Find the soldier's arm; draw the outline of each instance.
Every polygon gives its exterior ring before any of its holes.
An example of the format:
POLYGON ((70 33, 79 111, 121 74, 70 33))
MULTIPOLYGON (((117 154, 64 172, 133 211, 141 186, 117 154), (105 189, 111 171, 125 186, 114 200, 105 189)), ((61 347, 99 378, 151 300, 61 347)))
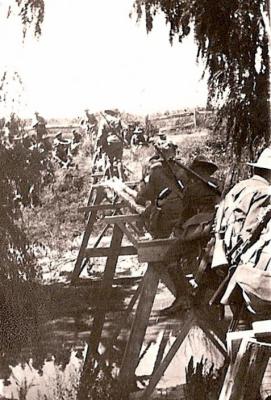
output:
POLYGON ((99 126, 97 135, 96 140, 96 145, 97 147, 101 146, 103 142, 106 135, 106 126, 104 122, 102 121, 101 121, 99 126))

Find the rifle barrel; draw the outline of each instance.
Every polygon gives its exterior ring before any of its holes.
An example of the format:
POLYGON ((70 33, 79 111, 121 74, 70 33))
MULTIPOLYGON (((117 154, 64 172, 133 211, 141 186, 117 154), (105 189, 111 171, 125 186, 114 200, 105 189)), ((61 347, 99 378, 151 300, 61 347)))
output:
POLYGON ((182 168, 189 173, 195 177, 202 182, 206 184, 209 188, 213 190, 219 195, 221 195, 222 194, 217 185, 214 183, 203 178, 203 177, 180 162, 176 160, 174 160, 175 164, 182 168))

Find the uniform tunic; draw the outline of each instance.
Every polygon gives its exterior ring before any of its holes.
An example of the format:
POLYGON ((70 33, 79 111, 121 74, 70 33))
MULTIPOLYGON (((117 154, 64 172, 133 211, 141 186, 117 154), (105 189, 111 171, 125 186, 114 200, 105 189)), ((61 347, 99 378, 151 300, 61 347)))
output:
POLYGON ((114 160, 121 160, 123 152, 123 142, 122 125, 120 119, 112 116, 106 116, 106 120, 102 119, 99 126, 97 137, 97 147, 101 146, 102 150, 108 155, 110 163, 112 164, 114 160))
POLYGON ((173 161, 169 161, 170 164, 179 183, 179 185, 176 181, 168 167, 166 162, 158 158, 156 159, 151 159, 150 164, 152 163, 148 174, 144 178, 140 185, 136 199, 138 204, 145 205, 149 200, 150 206, 147 210, 150 214, 145 216, 150 219, 150 230, 154 237, 168 237, 177 221, 181 218, 184 207, 183 199, 187 178, 186 173, 181 168, 176 166, 173 161), (164 199, 158 199, 162 192, 169 189, 164 199))
MULTIPOLYGON (((258 225, 270 205, 270 184, 262 177, 255 175, 251 178, 240 182, 227 194, 224 204, 224 212, 221 224, 221 232, 224 239, 224 248, 227 256, 241 238, 244 243, 248 239, 258 225)), ((227 289, 221 301, 224 304, 228 304, 234 291, 237 286, 242 289, 243 296, 250 310, 254 312, 260 312, 271 305, 271 223, 269 222, 267 226, 262 232, 259 239, 246 250, 241 256, 236 269, 230 281, 227 289)), ((232 255, 229 261, 229 267, 233 266, 238 253, 237 249, 232 255)))

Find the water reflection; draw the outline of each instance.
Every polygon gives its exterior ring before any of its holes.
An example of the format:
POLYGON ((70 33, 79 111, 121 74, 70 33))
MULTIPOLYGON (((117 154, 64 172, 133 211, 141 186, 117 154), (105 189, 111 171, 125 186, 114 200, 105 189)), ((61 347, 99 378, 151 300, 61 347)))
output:
MULTIPOLYGON (((102 301, 108 302, 108 296, 103 296, 99 287, 72 287, 58 284, 47 288, 48 294, 47 313, 44 317, 45 322, 41 330, 41 336, 34 346, 9 356, 5 361, 5 370, 0 371, 1 384, 0 393, 8 398, 13 398, 23 400, 75 400, 85 344, 88 340, 92 324, 94 311, 103 306, 102 301), (4 387, 4 378, 8 379, 9 385, 4 387), (8 365, 12 365, 9 370, 8 365)), ((159 383, 158 388, 171 387, 185 382, 185 369, 192 355, 197 363, 203 356, 218 369, 225 360, 199 328, 195 327, 190 332, 187 338, 177 353, 163 377, 159 383)), ((165 354, 175 339, 176 333, 183 327, 183 320, 179 319, 168 321, 158 318, 154 311, 147 333, 142 353, 145 353, 140 362, 136 372, 138 376, 146 376, 152 373, 165 329, 169 330, 165 345, 165 354)), ((122 312, 136 289, 136 285, 126 284, 122 281, 120 285, 113 288, 110 297, 110 307, 104 327, 102 350, 106 349, 117 326, 122 312)), ((116 367, 120 365, 132 320, 130 317, 117 341, 111 354, 116 367)), ((160 286, 153 309, 160 309, 165 298, 170 301, 164 288, 160 286)))
POLYGON ((78 352, 74 350, 71 350, 69 361, 65 367, 56 363, 55 359, 53 358, 44 362, 41 370, 37 370, 33 365, 32 359, 30 359, 28 363, 23 364, 21 363, 14 367, 11 367, 11 373, 8 380, 9 385, 5 386, 2 379, 1 391, 0 394, 5 397, 8 398, 32 400, 54 400, 56 399, 71 400, 76 398, 76 394, 82 363, 82 357, 78 357, 78 352))
MULTIPOLYGON (((33 400, 45 400, 44 393, 47 395, 46 400, 61 399, 75 399, 75 387, 78 380, 78 371, 82 362, 82 354, 88 340, 95 310, 103 306, 101 298, 108 302, 108 297, 102 295, 100 285, 74 287, 63 284, 54 284, 43 288, 45 306, 42 310, 41 323, 32 330, 36 333, 35 337, 29 336, 24 348, 17 347, 7 348, 0 355, 0 395, 9 398, 33 400), (64 395, 60 395, 63 391, 64 395)), ((117 321, 116 315, 124 308, 125 299, 133 293, 134 289, 129 285, 123 284, 112 289, 110 297, 110 308, 105 326, 105 337, 109 336, 117 321)))

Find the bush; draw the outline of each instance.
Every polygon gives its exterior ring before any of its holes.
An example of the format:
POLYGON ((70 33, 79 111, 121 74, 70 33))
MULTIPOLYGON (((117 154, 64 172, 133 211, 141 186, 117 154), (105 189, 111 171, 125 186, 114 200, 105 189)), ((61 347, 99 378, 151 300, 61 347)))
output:
POLYGON ((186 400, 215 400, 219 398, 219 394, 221 390, 223 384, 225 373, 225 367, 223 367, 219 370, 215 371, 213 365, 208 367, 207 362, 202 360, 194 366, 194 360, 192 356, 186 370, 186 400))
POLYGON ((48 164, 49 160, 42 146, 33 146, 24 136, 24 124, 13 114, 8 122, 1 124, 0 149, 0 271, 0 350, 2 358, 6 358, 11 351, 15 349, 19 350, 25 345, 34 340, 38 339, 39 319, 39 308, 42 304, 42 296, 37 283, 41 275, 36 263, 32 246, 29 242, 24 229, 23 208, 29 206, 34 206, 40 203, 39 196, 41 188, 48 174, 48 164))

